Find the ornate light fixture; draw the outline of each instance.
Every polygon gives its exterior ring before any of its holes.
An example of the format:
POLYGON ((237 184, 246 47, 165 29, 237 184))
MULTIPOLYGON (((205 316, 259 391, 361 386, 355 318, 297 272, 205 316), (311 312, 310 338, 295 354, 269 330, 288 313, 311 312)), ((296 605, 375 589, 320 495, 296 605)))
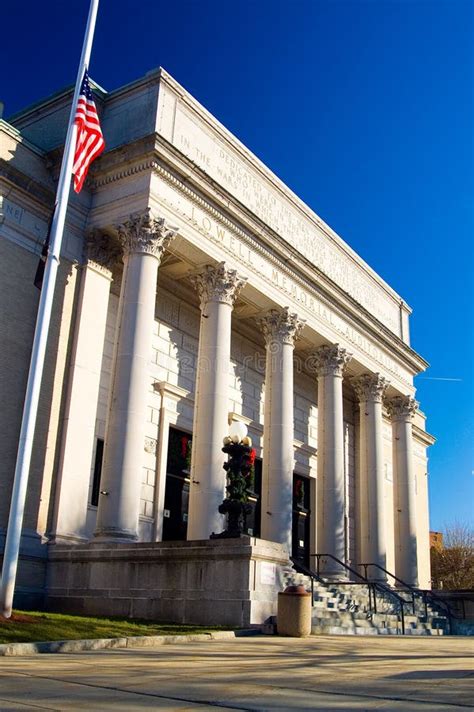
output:
POLYGON ((226 488, 227 496, 219 507, 219 512, 227 516, 227 525, 225 530, 218 534, 212 533, 210 539, 225 538, 238 538, 244 533, 246 516, 251 512, 251 506, 247 503, 252 469, 252 442, 247 433, 247 428, 244 423, 236 421, 230 427, 229 435, 224 438, 223 452, 229 455, 229 460, 223 464, 227 474, 227 483, 226 488))

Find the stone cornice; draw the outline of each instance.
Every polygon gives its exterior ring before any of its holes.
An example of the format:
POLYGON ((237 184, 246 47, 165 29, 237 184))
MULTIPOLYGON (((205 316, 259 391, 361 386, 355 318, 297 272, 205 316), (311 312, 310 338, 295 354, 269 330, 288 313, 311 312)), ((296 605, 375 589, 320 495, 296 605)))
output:
POLYGON ((190 391, 188 390, 165 381, 153 381, 153 387, 154 391, 159 393, 163 396, 170 396, 176 399, 177 401, 183 399, 194 403, 194 399, 192 396, 190 391))
POLYGON ((44 151, 40 148, 26 139, 22 136, 21 131, 14 126, 3 119, 0 119, 0 133, 2 132, 8 135, 24 148, 26 148, 42 158, 46 155, 44 151))
POLYGON ((54 191, 48 189, 41 183, 37 181, 15 168, 5 161, 0 159, 0 179, 13 185, 18 189, 23 191, 38 201, 42 206, 46 205, 52 208, 54 204, 54 191))
POLYGON ((427 447, 432 445, 436 442, 436 438, 434 436, 415 425, 412 426, 412 431, 414 439, 427 447))

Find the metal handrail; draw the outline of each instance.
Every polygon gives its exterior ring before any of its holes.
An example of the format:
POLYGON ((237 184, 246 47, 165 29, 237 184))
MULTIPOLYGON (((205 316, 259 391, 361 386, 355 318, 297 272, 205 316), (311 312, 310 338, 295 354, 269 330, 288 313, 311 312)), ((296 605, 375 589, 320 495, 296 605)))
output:
POLYGON ((365 582, 368 582, 368 578, 363 576, 358 572, 347 564, 331 554, 321 554, 317 553, 310 556, 317 558, 317 571, 318 577, 320 574, 320 558, 329 558, 336 562, 345 569, 354 575, 360 578, 365 582))
MULTIPOLYGON (((405 634, 405 605, 407 601, 390 587, 379 582, 370 580, 341 560, 331 554, 312 554, 311 556, 317 558, 317 568, 316 575, 320 581, 322 578, 320 572, 320 558, 329 558, 336 562, 346 570, 361 579, 364 584, 367 585, 369 596, 369 606, 370 612, 377 613, 377 603, 376 594, 377 590, 382 593, 396 599, 399 605, 400 611, 400 619, 402 630, 402 634, 405 634)), ((360 585, 359 582, 333 581, 331 583, 341 584, 354 583, 360 585)))
POLYGON ((425 617, 428 618, 427 600, 429 597, 434 604, 444 608, 448 618, 450 632, 452 627, 451 620, 453 617, 457 617, 453 612, 448 602, 435 595, 429 590, 416 587, 404 581, 391 572, 386 569, 381 565, 373 563, 367 564, 363 563, 358 565, 364 567, 365 575, 367 578, 367 570, 369 566, 377 568, 387 574, 403 587, 412 593, 412 598, 413 612, 415 612, 415 605, 414 600, 416 595, 422 598, 425 612, 425 617))
MULTIPOLYGON (((370 580, 368 576, 368 567, 374 567, 382 571, 389 576, 402 585, 402 587, 407 589, 412 595, 412 611, 415 615, 415 596, 417 593, 417 589, 411 585, 405 582, 397 577, 392 573, 379 564, 366 563, 358 564, 358 566, 364 567, 364 573, 366 577, 370 580)), ((425 617, 427 617, 427 611, 426 600, 425 603, 425 617)))

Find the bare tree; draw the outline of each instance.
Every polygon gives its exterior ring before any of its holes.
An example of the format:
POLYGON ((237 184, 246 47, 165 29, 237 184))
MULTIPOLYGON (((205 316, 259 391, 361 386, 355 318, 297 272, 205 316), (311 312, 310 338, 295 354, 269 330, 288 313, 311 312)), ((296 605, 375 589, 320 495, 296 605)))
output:
POLYGON ((445 526, 443 536, 443 546, 439 548, 431 548, 431 559, 432 581, 433 588, 441 588, 449 590, 474 589, 474 529, 468 523, 455 522, 451 525, 445 526))

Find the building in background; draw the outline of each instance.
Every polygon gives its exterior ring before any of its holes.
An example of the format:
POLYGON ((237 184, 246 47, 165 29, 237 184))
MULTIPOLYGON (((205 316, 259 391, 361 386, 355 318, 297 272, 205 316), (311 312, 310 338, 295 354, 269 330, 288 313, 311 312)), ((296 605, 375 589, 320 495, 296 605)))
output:
MULTIPOLYGON (((410 346, 408 305, 359 256, 166 72, 161 69, 111 93, 95 88, 107 150, 94 164, 84 190, 70 201, 27 497, 17 602, 43 596, 49 558, 56 544, 203 540, 223 528, 218 506, 225 494, 222 441, 232 421, 244 421, 256 447, 255 476, 247 534, 285 546, 295 558, 309 565, 315 553, 331 554, 324 564, 328 576, 342 570, 336 560, 352 565, 375 563, 410 583, 429 588, 430 578, 426 448, 433 442, 414 396, 413 377, 428 365, 410 346)), ((52 209, 72 91, 67 89, 0 123, 0 219, 2 339, 0 358, 2 385, 0 481, 4 495, 0 503, 0 532, 5 532, 38 297, 33 280, 52 209)))
POLYGON ((443 533, 441 532, 430 531, 429 533, 430 541, 430 549, 433 548, 439 550, 443 548, 443 533))

